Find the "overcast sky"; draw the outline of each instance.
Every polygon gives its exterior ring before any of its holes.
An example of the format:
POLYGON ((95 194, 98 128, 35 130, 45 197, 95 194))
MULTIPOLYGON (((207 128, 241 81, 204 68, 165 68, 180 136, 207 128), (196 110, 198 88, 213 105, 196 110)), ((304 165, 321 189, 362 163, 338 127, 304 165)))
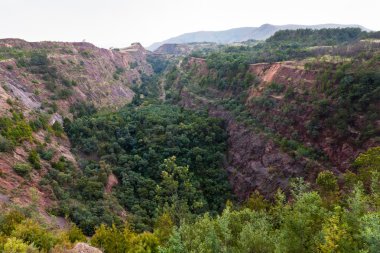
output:
POLYGON ((236 27, 259 26, 265 23, 278 25, 291 24, 307 24, 305 25, 328 23, 351 24, 359 24, 373 30, 380 30, 380 0, 362 0, 358 1, 340 0, 321 0, 317 1, 297 0, 158 0, 0 0, 0 38, 20 38, 30 41, 52 40, 57 41, 80 41, 85 40, 101 47, 124 47, 133 42, 139 41, 145 46, 183 33, 204 30, 223 30, 236 27))

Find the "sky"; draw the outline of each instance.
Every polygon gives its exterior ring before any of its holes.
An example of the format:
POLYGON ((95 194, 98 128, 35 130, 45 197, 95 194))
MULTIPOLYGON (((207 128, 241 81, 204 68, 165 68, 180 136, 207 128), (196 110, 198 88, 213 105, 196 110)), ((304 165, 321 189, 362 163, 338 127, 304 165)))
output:
POLYGON ((203 31, 216 31, 239 27, 256 27, 266 23, 277 25, 294 24, 308 25, 329 23, 346 24, 359 24, 373 30, 380 30, 380 19, 379 15, 380 5, 380 0, 321 0, 315 1, 297 0, 158 0, 0 0, 0 38, 20 38, 29 41, 87 41, 104 48, 117 47, 125 47, 134 42, 140 42, 145 46, 188 32, 203 31))

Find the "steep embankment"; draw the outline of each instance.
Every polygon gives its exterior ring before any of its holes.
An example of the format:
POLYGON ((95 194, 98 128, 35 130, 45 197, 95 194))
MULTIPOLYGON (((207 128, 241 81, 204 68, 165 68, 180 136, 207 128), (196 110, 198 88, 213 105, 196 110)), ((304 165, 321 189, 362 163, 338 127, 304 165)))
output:
POLYGON ((194 94, 184 89, 181 93, 180 105, 190 109, 201 109, 208 108, 209 115, 224 120, 228 134, 228 146, 226 166, 230 183, 236 196, 241 200, 246 199, 253 191, 257 190, 266 197, 272 197, 278 189, 288 190, 289 180, 292 178, 301 176, 310 181, 314 180, 318 172, 322 171, 322 166, 314 161, 306 159, 298 159, 281 150, 277 144, 263 133, 253 130, 248 126, 238 121, 232 113, 219 105, 215 105, 214 101, 194 94))
MULTIPOLYGON (((51 42, 31 43, 20 40, 0 40, 0 46, 4 59, 0 63, 0 74, 2 81, 2 87, 9 86, 12 91, 10 95, 20 99, 26 104, 27 108, 36 108, 45 100, 50 100, 60 87, 72 88, 71 95, 64 99, 56 99, 59 108, 67 111, 68 106, 77 100, 85 100, 94 103, 99 106, 120 106, 131 100, 134 95, 129 86, 140 82, 140 77, 143 72, 148 75, 152 74, 152 67, 146 63, 146 56, 148 52, 139 44, 133 44, 131 47, 119 50, 110 50, 98 48, 89 43, 69 43, 51 42), (38 54, 47 54, 47 63, 44 58, 38 54), (48 75, 54 75, 51 81, 48 75), (29 56, 33 62, 29 63, 29 56), (40 68, 50 68, 44 70, 40 68)), ((3 89, 2 94, 7 93, 3 89)))
POLYGON ((265 125, 277 131, 282 135, 290 138, 296 132, 299 140, 322 151, 326 155, 332 166, 336 167, 340 170, 343 171, 349 168, 353 160, 359 153, 363 152, 372 146, 376 146, 376 138, 364 139, 366 125, 363 119, 366 117, 365 113, 355 112, 350 115, 350 122, 345 133, 339 133, 335 128, 334 124, 339 124, 339 118, 332 119, 335 110, 339 110, 338 101, 332 99, 323 92, 323 85, 320 80, 322 71, 317 69, 311 70, 304 68, 305 62, 280 62, 282 63, 262 64, 256 64, 250 65, 249 71, 257 76, 260 80, 259 86, 250 88, 248 98, 246 102, 249 107, 252 114, 257 117, 261 108, 257 104, 251 102, 260 97, 265 97, 265 91, 274 83, 284 85, 283 91, 276 94, 271 94, 269 98, 275 101, 276 107, 270 108, 267 114, 260 116, 265 125), (278 121, 274 120, 277 115, 278 121), (287 121, 288 124, 283 124, 287 121), (280 122, 282 118, 284 121, 280 122))
POLYGON ((369 116, 361 112, 351 112, 349 123, 336 116, 341 110, 337 100, 324 91, 320 80, 321 74, 326 72, 323 68, 305 69, 305 61, 298 62, 294 61, 256 64, 250 65, 247 71, 252 74, 254 80, 250 87, 244 91, 246 94, 244 104, 234 104, 230 103, 243 93, 228 89, 220 91, 214 88, 212 83, 205 89, 201 87, 203 80, 212 80, 216 74, 208 68, 206 59, 196 58, 190 58, 182 67, 183 76, 191 80, 189 85, 179 85, 182 90, 181 103, 188 107, 195 106, 208 107, 211 115, 222 118, 226 121, 229 134, 229 145, 227 167, 229 171, 230 179, 235 191, 239 197, 245 197, 254 190, 258 190, 267 196, 271 196, 278 187, 286 188, 291 177, 303 177, 309 181, 313 182, 318 172, 323 169, 333 170, 337 174, 349 168, 354 158, 369 147, 376 146, 376 138, 366 136, 366 127, 370 120, 364 121, 369 116), (349 124, 341 127, 347 131, 341 132, 335 126, 339 124, 349 124), (244 121, 235 120, 239 118, 244 121))
POLYGON ((17 39, 5 39, 0 41, 0 170, 0 203, 16 203, 22 205, 30 203, 36 194, 41 212, 55 200, 50 197, 51 189, 49 185, 43 185, 41 180, 53 164, 57 163, 61 157, 76 164, 74 156, 70 150, 70 143, 62 130, 63 118, 71 118, 70 108, 75 104, 91 103, 98 107, 105 107, 118 108, 131 101, 134 95, 131 86, 141 83, 141 74, 151 75, 153 71, 151 65, 147 63, 146 59, 148 52, 137 42, 130 47, 118 50, 110 50, 98 48, 88 43, 38 42, 32 43, 17 39), (30 165, 36 151, 42 159, 37 163, 30 165), (14 170, 16 165, 20 167, 19 171, 14 170), (36 191, 29 191, 32 186, 36 191))

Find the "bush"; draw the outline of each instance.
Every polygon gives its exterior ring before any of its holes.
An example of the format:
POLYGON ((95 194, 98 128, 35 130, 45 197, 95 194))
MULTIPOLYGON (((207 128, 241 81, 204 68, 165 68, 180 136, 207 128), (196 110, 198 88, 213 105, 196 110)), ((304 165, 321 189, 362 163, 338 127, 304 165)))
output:
POLYGON ((32 244, 40 250, 44 252, 48 252, 58 243, 58 239, 54 236, 46 229, 42 227, 34 221, 27 219, 21 223, 16 226, 14 231, 12 232, 12 236, 22 239, 26 243, 32 244))
POLYGON ((123 229, 119 229, 114 226, 110 227, 104 226, 106 225, 102 225, 96 229, 95 235, 92 237, 91 242, 94 245, 103 249, 105 253, 144 252, 157 253, 158 251, 159 240, 155 235, 149 232, 145 232, 140 234, 137 234, 129 229, 127 224, 123 229))
POLYGON ((12 142, 6 138, 0 135, 0 152, 9 152, 13 150, 14 148, 14 146, 12 142))
POLYGON ((52 126, 52 128, 56 136, 60 137, 63 134, 64 130, 61 124, 57 121, 56 120, 52 126))
POLYGON ((67 233, 69 241, 72 243, 79 242, 85 242, 86 240, 86 238, 82 231, 74 224, 70 228, 67 233))
POLYGON ((66 99, 73 95, 73 91, 70 89, 66 89, 68 88, 59 90, 56 96, 59 99, 66 99))
POLYGON ((20 143, 23 141, 32 139, 32 129, 22 114, 14 113, 12 118, 6 117, 1 117, 0 120, 0 134, 4 137, 11 141, 15 144, 20 143))
POLYGON ((320 188, 322 192, 333 192, 338 190, 338 186, 336 176, 330 171, 323 171, 319 173, 316 182, 317 184, 320 188))
POLYGON ((30 125, 34 132, 38 131, 38 130, 42 129, 46 130, 48 128, 49 124, 49 116, 45 114, 40 114, 42 115, 38 115, 38 117, 32 121, 31 120, 30 125))
POLYGON ((39 66, 48 65, 48 61, 47 54, 43 52, 33 52, 30 59, 30 62, 29 62, 31 66, 39 66))
POLYGON ((10 239, 9 237, 4 245, 4 252, 9 253, 26 253, 31 251, 28 251, 29 246, 26 244, 21 240, 14 237, 11 237, 10 239))
POLYGON ((97 111, 94 105, 93 104, 82 101, 78 102, 77 102, 70 107, 70 113, 72 113, 75 119, 76 118, 87 116, 90 116, 96 113, 97 111))
POLYGON ((15 226, 25 220, 25 215, 19 211, 13 210, 8 212, 5 215, 1 216, 0 217, 0 234, 5 234, 3 235, 9 236, 15 228, 15 226))
POLYGON ((44 150, 45 149, 40 149, 39 152, 40 156, 43 160, 50 161, 53 157, 55 153, 56 152, 52 149, 44 150))
POLYGON ((56 90, 57 86, 54 81, 50 81, 45 83, 45 87, 48 91, 53 92, 56 90))
POLYGON ((16 164, 13 168, 16 173, 21 176, 24 177, 28 176, 32 169, 30 165, 28 164, 22 163, 18 163, 20 164, 16 164))
POLYGON ((37 169, 41 169, 40 157, 36 150, 32 150, 32 152, 31 150, 28 157, 28 161, 32 164, 33 168, 39 170, 37 169))

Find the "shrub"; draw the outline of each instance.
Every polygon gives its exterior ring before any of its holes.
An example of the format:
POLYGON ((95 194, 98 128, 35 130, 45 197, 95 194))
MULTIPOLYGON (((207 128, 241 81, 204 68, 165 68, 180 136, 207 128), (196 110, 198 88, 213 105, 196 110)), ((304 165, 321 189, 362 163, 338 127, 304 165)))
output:
POLYGON ((14 113, 12 118, 6 117, 1 117, 0 120, 0 134, 4 137, 11 141, 15 144, 20 143, 25 140, 31 140, 32 138, 32 129, 22 114, 14 113))
POLYGON ((29 62, 31 66, 39 66, 48 65, 48 61, 47 54, 42 52, 33 52, 30 59, 30 62, 29 62))
POLYGON ((47 129, 49 124, 48 123, 48 116, 43 114, 44 115, 39 115, 37 118, 30 122, 30 125, 34 132, 38 131, 38 130, 42 129, 46 130, 47 129))
POLYGON ((9 237, 4 245, 4 252, 9 253, 26 253, 31 251, 28 251, 29 246, 26 244, 21 240, 14 237, 11 237, 10 239, 9 237))
POLYGON ((123 229, 119 229, 114 226, 110 227, 104 226, 106 225, 101 225, 98 229, 97 227, 95 234, 92 238, 91 243, 94 245, 103 249, 105 253, 143 252, 158 253, 158 248, 159 242, 157 237, 153 234, 149 232, 145 232, 140 234, 137 234, 129 229, 127 224, 123 229))
POLYGON ((32 150, 32 152, 31 150, 28 157, 28 161, 32 164, 33 168, 39 170, 37 169, 41 169, 40 157, 36 150, 32 150))
POLYGON ((48 252, 58 243, 58 239, 54 236, 46 229, 42 227, 34 221, 27 219, 21 223, 16 226, 14 231, 12 232, 12 236, 22 239, 26 243, 32 244, 37 247, 40 251, 48 252))
POLYGON ((138 63, 136 62, 130 62, 129 65, 131 69, 135 69, 138 65, 138 63))
POLYGON ((5 234, 3 235, 9 236, 15 228, 15 226, 25 220, 25 215, 20 212, 16 210, 14 210, 7 212, 5 215, 1 216, 0 217, 0 234, 5 234))
POLYGON ((62 84, 67 87, 71 87, 71 81, 67 79, 62 78, 64 79, 62 79, 62 84))
POLYGON ((86 58, 90 58, 92 56, 90 52, 85 50, 84 50, 80 52, 81 55, 86 58))
POLYGON ((59 99, 66 99, 73 95, 73 91, 70 89, 66 89, 68 88, 59 90, 56 96, 59 99))
POLYGON ((57 87, 57 86, 54 81, 50 81, 45 83, 45 87, 48 91, 53 92, 54 92, 57 87))
POLYGON ((64 130, 61 124, 57 121, 56 120, 52 126, 52 128, 56 136, 61 136, 63 134, 64 130))
POLYGON ((74 223, 68 231, 67 234, 68 238, 71 243, 79 242, 83 242, 86 241, 86 238, 82 231, 81 231, 74 223))
POLYGON ((278 94, 284 91, 285 89, 285 85, 277 83, 274 83, 274 82, 270 84, 266 89, 265 93, 270 94, 278 94))
POLYGON ((369 186, 373 173, 379 173, 380 171, 380 147, 375 147, 368 149, 366 152, 362 153, 358 156, 354 162, 354 166, 358 169, 358 175, 360 179, 364 182, 365 186, 369 186))
POLYGON ((70 113, 72 113, 75 119, 76 118, 87 116, 90 116, 96 113, 97 111, 94 105, 93 104, 82 101, 78 102, 77 102, 70 107, 70 113))
POLYGON ((49 161, 53 158, 55 151, 53 149, 43 150, 45 149, 40 149, 39 151, 40 157, 44 160, 49 161))
POLYGON ((30 165, 28 164, 22 163, 18 163, 20 164, 16 164, 13 168, 16 173, 21 176, 24 177, 28 176, 30 172, 32 169, 30 165))
POLYGON ((14 148, 14 146, 12 142, 6 138, 0 135, 0 152, 9 152, 13 150, 14 148))
POLYGON ((323 171, 318 174, 316 181, 316 182, 323 192, 329 192, 336 191, 338 188, 337 180, 335 175, 330 171, 323 171))

